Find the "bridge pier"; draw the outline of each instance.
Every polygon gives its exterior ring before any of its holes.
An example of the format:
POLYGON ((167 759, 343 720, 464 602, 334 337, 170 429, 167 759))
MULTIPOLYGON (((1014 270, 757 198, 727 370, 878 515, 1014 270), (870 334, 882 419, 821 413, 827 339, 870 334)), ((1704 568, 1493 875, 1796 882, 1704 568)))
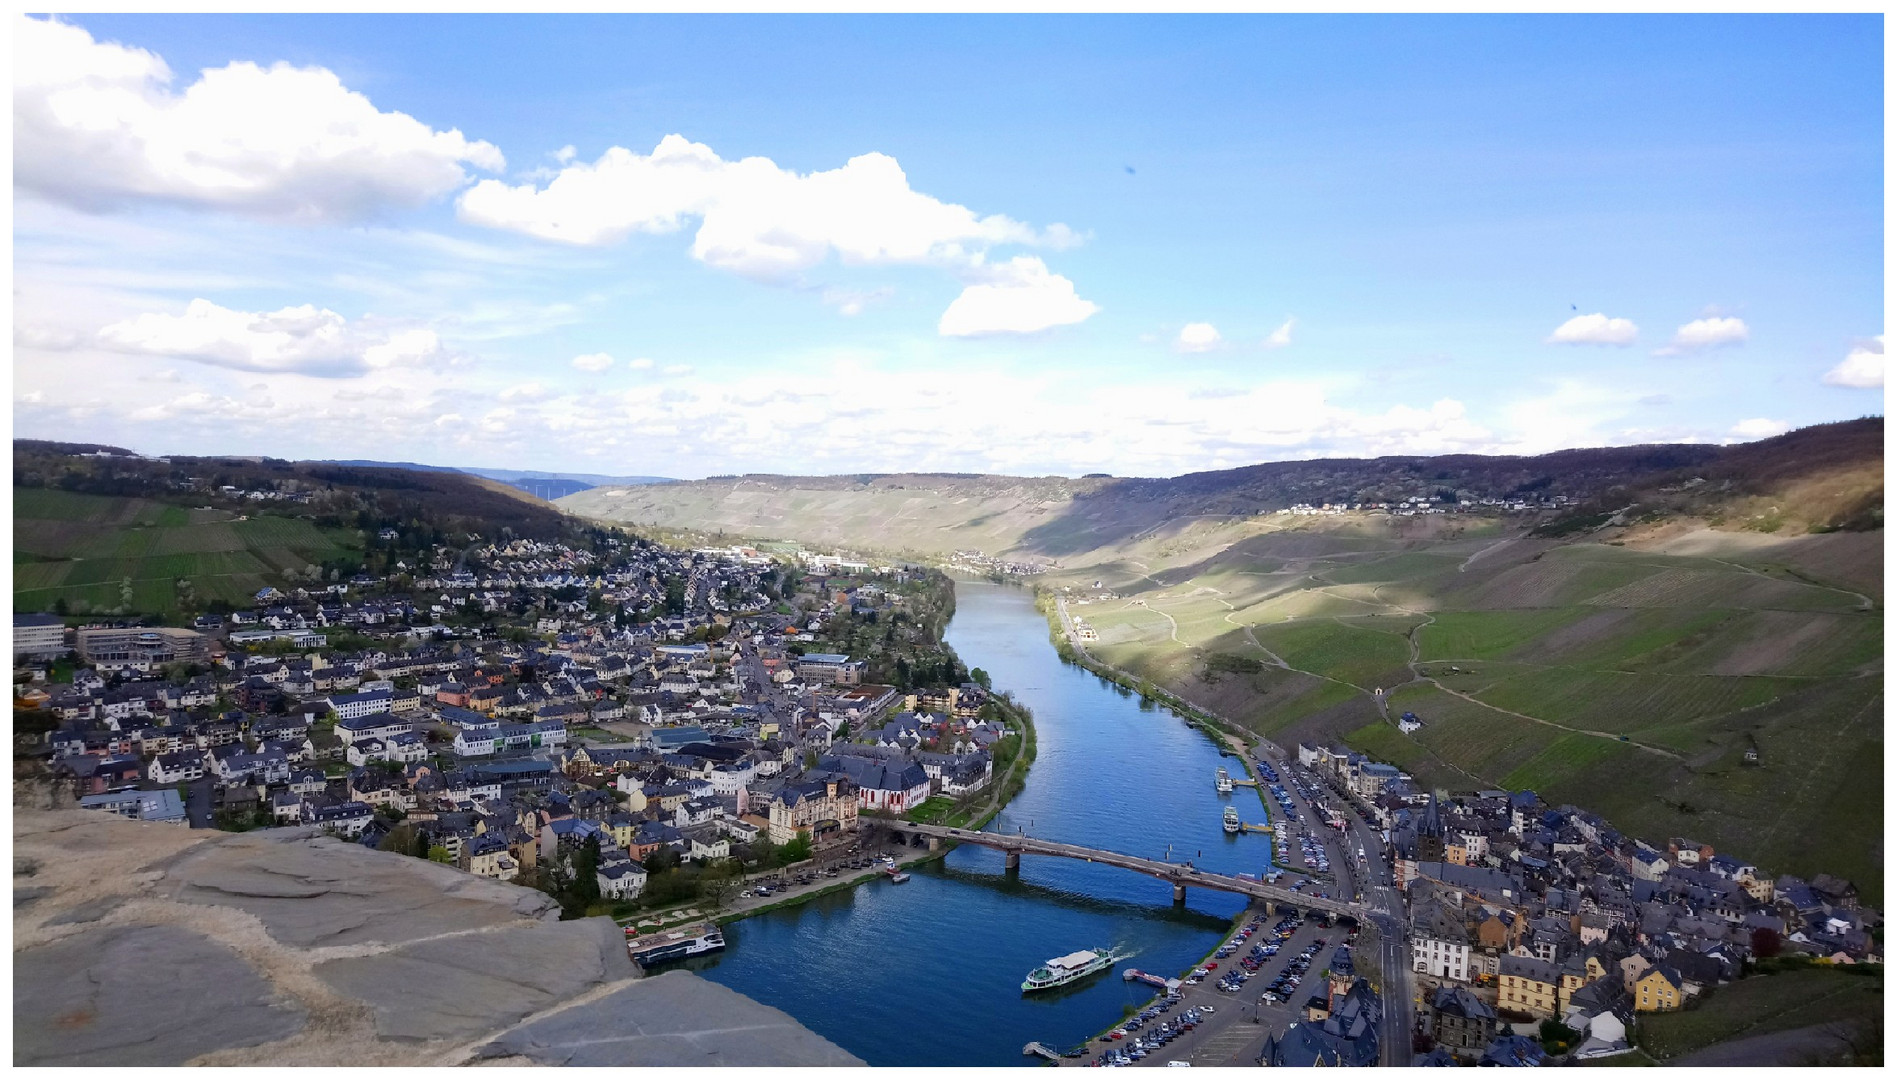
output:
POLYGON ((932 852, 940 850, 941 846, 941 838, 932 836, 928 838, 928 850, 932 852))
POLYGON ((1020 864, 1020 851, 1007 851, 1005 857, 1005 869, 1009 871, 1018 871, 1020 864))
POLYGON ((1178 904, 1183 903, 1186 897, 1186 886, 1182 883, 1175 883, 1173 889, 1173 903, 1178 904))

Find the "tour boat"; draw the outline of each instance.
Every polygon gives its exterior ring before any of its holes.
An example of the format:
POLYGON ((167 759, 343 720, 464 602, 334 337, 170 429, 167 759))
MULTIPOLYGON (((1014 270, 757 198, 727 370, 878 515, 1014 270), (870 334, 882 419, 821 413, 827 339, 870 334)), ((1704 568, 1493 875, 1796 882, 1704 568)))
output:
POLYGON ((627 946, 630 957, 644 969, 663 962, 724 950, 725 944, 721 931, 715 924, 701 924, 662 932, 628 940, 627 946))
POLYGON ((1223 828, 1226 833, 1233 834, 1240 832, 1241 826, 1239 815, 1235 807, 1227 806, 1224 811, 1223 820, 1223 828))
POLYGON ((1046 961, 1044 965, 1029 973, 1021 985, 1023 993, 1057 987, 1110 968, 1119 961, 1128 958, 1116 948, 1083 950, 1046 961))
POLYGON ((1225 768, 1220 767, 1217 771, 1215 784, 1217 792, 1221 794, 1230 794, 1233 789, 1233 782, 1225 768))

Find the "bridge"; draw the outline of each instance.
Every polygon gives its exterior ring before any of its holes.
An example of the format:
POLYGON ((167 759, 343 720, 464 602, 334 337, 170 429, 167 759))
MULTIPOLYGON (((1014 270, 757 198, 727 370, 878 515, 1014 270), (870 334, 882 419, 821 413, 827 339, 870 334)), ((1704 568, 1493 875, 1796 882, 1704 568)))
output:
POLYGON ((1292 905, 1302 909, 1323 911, 1361 921, 1368 916, 1368 906, 1336 899, 1315 897, 1277 885, 1200 870, 1188 864, 1156 860, 1014 834, 984 832, 901 821, 879 822, 897 833, 927 837, 933 847, 944 841, 974 844, 1005 852, 1007 868, 1018 869, 1021 854, 1061 857, 1119 867, 1153 876, 1172 883, 1174 901, 1183 901, 1188 885, 1240 894, 1249 898, 1292 905))

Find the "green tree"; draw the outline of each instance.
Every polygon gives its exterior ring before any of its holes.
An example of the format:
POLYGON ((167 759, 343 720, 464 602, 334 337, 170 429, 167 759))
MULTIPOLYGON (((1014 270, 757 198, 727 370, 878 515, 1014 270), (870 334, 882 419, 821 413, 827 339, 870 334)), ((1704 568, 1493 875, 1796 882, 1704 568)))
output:
POLYGON ((437 863, 446 864, 452 863, 453 859, 447 847, 440 845, 433 845, 428 848, 426 855, 427 860, 437 863))
POLYGON ((677 850, 669 846, 661 846, 646 855, 642 863, 649 875, 658 875, 678 868, 682 861, 677 850))
POLYGON ((788 864, 802 861, 809 858, 811 853, 810 841, 807 832, 800 831, 780 849, 780 854, 783 861, 788 864))
POLYGON ((970 675, 971 680, 985 689, 992 689, 992 683, 991 676, 983 669, 978 667, 971 670, 970 675))

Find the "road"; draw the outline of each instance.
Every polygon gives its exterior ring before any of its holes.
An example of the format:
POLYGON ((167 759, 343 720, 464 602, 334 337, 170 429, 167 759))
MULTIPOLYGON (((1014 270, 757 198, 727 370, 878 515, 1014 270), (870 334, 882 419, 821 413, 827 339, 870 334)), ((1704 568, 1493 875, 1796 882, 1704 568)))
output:
MULTIPOLYGON (((1383 1067, 1406 1067, 1412 1063, 1411 1034, 1414 1028, 1415 992, 1407 943, 1407 917, 1403 899, 1394 886, 1394 874, 1380 832, 1358 815, 1355 803, 1339 789, 1288 757, 1272 743, 1262 741, 1256 750, 1287 781, 1295 778, 1325 793, 1327 803, 1343 808, 1346 827, 1342 834, 1326 825, 1315 826, 1314 833, 1323 838, 1341 889, 1352 890, 1339 895, 1362 898, 1379 938, 1376 962, 1384 1015, 1380 1054, 1383 1067), (1356 859, 1358 849, 1366 854, 1362 864, 1356 859)), ((1318 820, 1309 800, 1297 784, 1286 782, 1286 789, 1306 821, 1318 820)), ((1366 956, 1357 959, 1359 973, 1364 971, 1373 958, 1366 956)))

